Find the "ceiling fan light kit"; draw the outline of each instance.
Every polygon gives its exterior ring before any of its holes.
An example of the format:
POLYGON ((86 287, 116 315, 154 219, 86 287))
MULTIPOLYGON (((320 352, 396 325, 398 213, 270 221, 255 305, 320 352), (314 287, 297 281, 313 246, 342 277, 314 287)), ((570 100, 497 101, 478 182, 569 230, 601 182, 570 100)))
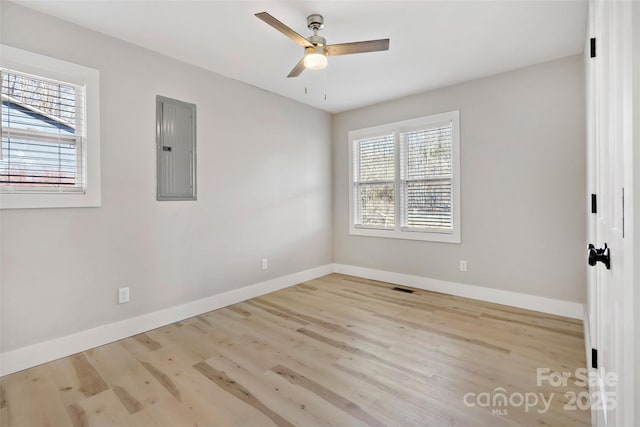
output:
POLYGON ((303 61, 305 68, 313 70, 320 70, 326 68, 328 61, 323 47, 309 47, 305 49, 305 55, 303 61))
POLYGON ((293 40, 304 48, 304 56, 296 65, 292 70, 287 77, 297 77, 306 68, 313 70, 320 70, 326 68, 328 60, 326 56, 331 56, 352 54, 369 52, 384 51, 389 50, 389 39, 384 39, 328 45, 325 38, 318 35, 318 31, 324 27, 324 19, 322 15, 318 14, 312 14, 307 17, 307 27, 315 33, 307 38, 302 36, 266 12, 255 13, 255 16, 293 40))

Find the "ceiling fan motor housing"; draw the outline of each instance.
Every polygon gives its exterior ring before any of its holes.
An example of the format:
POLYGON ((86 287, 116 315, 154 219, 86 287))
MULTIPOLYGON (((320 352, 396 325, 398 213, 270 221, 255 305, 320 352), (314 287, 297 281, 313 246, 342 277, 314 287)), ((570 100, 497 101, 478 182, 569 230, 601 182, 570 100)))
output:
POLYGON ((322 15, 318 14, 312 14, 307 17, 307 25, 310 30, 316 31, 322 29, 324 26, 324 19, 322 15))

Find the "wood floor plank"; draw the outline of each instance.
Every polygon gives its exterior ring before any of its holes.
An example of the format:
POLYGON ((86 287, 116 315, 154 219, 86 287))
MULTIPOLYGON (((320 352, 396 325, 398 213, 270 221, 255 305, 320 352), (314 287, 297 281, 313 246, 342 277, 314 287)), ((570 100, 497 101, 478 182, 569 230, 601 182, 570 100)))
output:
POLYGON ((176 400, 181 401, 180 393, 178 389, 170 377, 161 371, 150 363, 142 361, 141 363, 143 367, 148 370, 160 384, 173 396, 176 400))
MULTIPOLYGON (((404 400, 399 400, 395 394, 380 393, 365 382, 360 381, 356 378, 346 378, 335 370, 331 362, 337 359, 329 353, 325 353, 321 348, 316 348, 305 341, 295 341, 295 345, 289 348, 290 341, 282 339, 267 345, 250 332, 242 335, 245 339, 239 339, 236 348, 229 347, 220 349, 226 357, 231 358, 237 365, 227 365, 227 369, 234 370, 234 376, 241 366, 250 366, 253 372, 258 372, 282 364, 292 369, 310 379, 328 388, 335 388, 346 398, 359 405, 364 410, 375 412, 381 417, 381 421, 389 425, 399 424, 408 426, 417 425, 424 425, 427 414, 420 408, 416 406, 409 410, 403 407, 407 404, 404 400), (392 405, 398 411, 391 414, 380 412, 380 407, 388 407, 392 405), (291 353, 295 354, 296 358, 290 357, 291 353)), ((318 405, 317 394, 315 398, 306 403, 307 411, 312 412, 318 405)), ((354 425, 355 418, 346 422, 342 420, 330 425, 354 425)), ((211 358, 206 361, 211 364, 221 359, 211 358)), ((309 421, 301 420, 295 424, 306 425, 309 421)), ((296 397, 303 394, 304 389, 299 388, 296 397)), ((262 381, 250 381, 254 384, 260 385, 264 380, 264 376, 262 381)), ((280 385, 278 389, 282 392, 286 389, 280 385)), ((334 407, 332 414, 336 413, 334 407)))
MULTIPOLYGON (((248 426, 260 426, 265 420, 260 413, 249 410, 243 402, 230 395, 193 368, 193 365, 198 363, 202 360, 195 359, 180 348, 165 346, 161 349, 154 352, 139 356, 143 361, 151 364, 157 369, 172 379, 181 396, 180 402, 172 396, 171 399, 163 399, 153 407, 145 408, 142 412, 151 412, 154 419, 158 418, 155 412, 159 406, 171 402, 170 406, 176 410, 171 413, 167 413, 164 419, 168 420, 175 419, 184 421, 172 423, 174 426, 193 422, 200 426, 214 425, 227 426, 237 425, 248 426)), ((168 412, 167 406, 163 406, 160 410, 161 413, 168 412)), ((160 421, 159 426, 164 424, 160 421)))
POLYGON ((315 324, 330 332, 364 341, 384 348, 388 348, 392 345, 388 342, 384 342, 374 337, 363 334, 353 330, 348 327, 325 320, 321 318, 307 315, 299 311, 295 311, 269 301, 259 299, 252 305, 256 307, 262 308, 266 305, 271 307, 284 313, 292 319, 303 319, 303 326, 311 324, 315 324))
POLYGON ((134 397, 123 387, 119 386, 113 386, 112 389, 118 398, 126 409, 131 414, 137 413, 143 409, 143 405, 134 397))
MULTIPOLYGON (((331 322, 338 323, 342 322, 345 327, 362 335, 371 336, 386 346, 391 342, 394 346, 399 342, 419 342, 422 347, 431 345, 425 340, 426 335, 418 331, 412 330, 401 325, 395 325, 385 320, 373 316, 374 312, 361 310, 351 305, 345 300, 340 300, 331 295, 323 297, 319 294, 312 297, 297 301, 298 311, 306 311, 310 312, 317 311, 317 307, 330 306, 331 311, 323 310, 317 313, 318 316, 331 322)), ((295 304, 296 300, 281 294, 272 294, 271 298, 285 301, 289 304, 295 304)))
POLYGON ((475 338, 455 333, 448 331, 444 328, 438 328, 408 320, 401 319, 397 317, 389 316, 381 314, 377 314, 376 316, 381 317, 390 321, 402 324, 409 327, 422 330, 448 338, 473 344, 502 353, 509 354, 510 350, 507 348, 496 345, 491 343, 486 340, 475 338))
POLYGON ((65 409, 64 404, 58 393, 58 389, 46 364, 7 376, 2 379, 6 394, 5 395, 6 417, 8 426, 72 426, 71 421, 65 409))
POLYGON ((265 405, 259 400, 247 389, 228 376, 225 372, 216 370, 205 362, 200 362, 193 367, 221 388, 259 411, 274 422, 277 426, 286 427, 294 427, 294 425, 285 419, 276 412, 265 405))
POLYGON ((170 394, 141 364, 118 343, 114 345, 103 346, 87 352, 87 359, 99 372, 112 390, 115 397, 120 400, 123 408, 139 410, 139 406, 146 407, 152 406, 170 394))
POLYGON ((132 337, 132 338, 138 342, 143 345, 151 351, 161 348, 161 345, 157 342, 150 338, 147 334, 143 333, 144 334, 139 334, 132 337))
POLYGON ((272 371, 286 379, 293 384, 301 386, 311 391, 334 405, 341 410, 363 421, 367 424, 374 427, 384 426, 385 424, 380 421, 370 414, 360 408, 356 403, 325 387, 292 370, 281 365, 278 365, 272 368, 272 371))
POLYGON ((79 391, 83 393, 86 397, 90 397, 103 391, 107 390, 108 386, 93 366, 88 361, 83 353, 71 356, 71 361, 80 383, 80 387, 79 391))
POLYGON ((215 425, 209 420, 202 420, 198 418, 192 409, 171 398, 165 398, 160 401, 152 408, 145 409, 130 416, 130 425, 134 426, 155 427, 207 426, 208 425, 215 425))
MULTIPOLYGON (((358 426, 366 424, 344 412, 335 410, 334 406, 311 391, 292 384, 271 370, 263 370, 263 358, 270 359, 269 367, 279 363, 291 364, 298 369, 301 365, 273 348, 259 351, 248 351, 241 353, 237 351, 229 351, 206 360, 208 364, 220 371, 226 372, 230 376, 242 384, 250 385, 253 394, 268 407, 277 408, 279 414, 289 421, 296 425, 358 426)), ((243 347, 261 345, 244 341, 243 347)))
POLYGON ((0 384, 0 409, 4 409, 6 406, 6 394, 4 385, 1 381, 0 384))
POLYGON ((420 378, 427 378, 432 374, 429 372, 421 372, 419 367, 409 367, 403 366, 379 356, 378 355, 338 340, 333 339, 321 334, 315 332, 309 329, 301 328, 297 331, 299 332, 307 337, 312 338, 328 345, 333 346, 347 352, 363 358, 369 360, 375 361, 383 365, 402 371, 409 372, 420 378))
POLYGON ((121 426, 128 426, 132 424, 130 420, 129 414, 123 406, 118 398, 112 390, 108 390, 81 401, 74 403, 68 408, 75 427, 84 427, 121 426))
POLYGON ((367 382, 389 394, 393 394, 422 409, 427 413, 424 418, 428 425, 461 425, 469 427, 474 426, 480 427, 490 425, 497 427, 502 425, 511 426, 516 425, 504 419, 495 417, 480 408, 471 408, 465 407, 460 396, 447 393, 442 389, 431 383, 426 384, 409 375, 396 372, 385 367, 351 357, 344 357, 335 363, 335 367, 349 375, 367 382))

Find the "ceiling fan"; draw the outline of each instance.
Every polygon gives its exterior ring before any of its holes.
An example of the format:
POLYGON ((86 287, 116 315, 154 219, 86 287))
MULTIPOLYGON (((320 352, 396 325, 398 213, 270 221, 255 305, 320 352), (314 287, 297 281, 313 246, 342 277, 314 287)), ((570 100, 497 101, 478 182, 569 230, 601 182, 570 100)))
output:
POLYGON ((295 42, 304 47, 304 56, 291 71, 287 77, 296 77, 301 74, 305 68, 316 70, 324 69, 327 65, 327 56, 332 56, 371 52, 381 51, 385 51, 389 49, 389 39, 383 39, 327 45, 324 37, 318 35, 318 31, 324 27, 324 19, 322 15, 318 14, 312 14, 307 17, 307 27, 315 33, 307 38, 302 36, 266 12, 255 13, 255 16, 290 38, 295 42))

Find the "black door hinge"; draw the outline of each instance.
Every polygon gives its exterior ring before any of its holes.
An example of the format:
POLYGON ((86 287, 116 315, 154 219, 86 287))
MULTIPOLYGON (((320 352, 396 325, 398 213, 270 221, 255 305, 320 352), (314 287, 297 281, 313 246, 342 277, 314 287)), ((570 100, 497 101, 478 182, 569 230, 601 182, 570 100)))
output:
POLYGON ((591 213, 595 214, 596 212, 597 214, 597 198, 596 194, 591 194, 591 213))
POLYGON ((591 38, 590 41, 590 57, 592 58, 596 57, 596 38, 591 38))
POLYGON ((594 348, 592 348, 591 366, 592 366, 593 369, 598 369, 598 350, 594 348))

